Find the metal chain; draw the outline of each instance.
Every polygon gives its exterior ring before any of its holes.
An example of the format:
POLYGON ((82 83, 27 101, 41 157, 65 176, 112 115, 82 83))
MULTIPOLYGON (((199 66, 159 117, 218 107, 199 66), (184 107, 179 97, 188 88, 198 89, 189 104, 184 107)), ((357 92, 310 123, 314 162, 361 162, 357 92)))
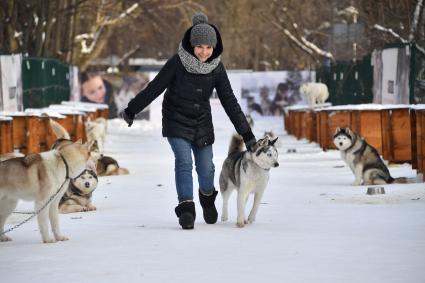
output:
POLYGON ((51 196, 49 200, 40 208, 37 211, 33 212, 19 212, 17 213, 26 214, 32 214, 32 215, 23 221, 8 229, 0 234, 0 236, 1 236, 12 231, 17 228, 29 221, 40 213, 54 198, 58 195, 66 181, 71 178, 67 177, 55 194, 51 196))

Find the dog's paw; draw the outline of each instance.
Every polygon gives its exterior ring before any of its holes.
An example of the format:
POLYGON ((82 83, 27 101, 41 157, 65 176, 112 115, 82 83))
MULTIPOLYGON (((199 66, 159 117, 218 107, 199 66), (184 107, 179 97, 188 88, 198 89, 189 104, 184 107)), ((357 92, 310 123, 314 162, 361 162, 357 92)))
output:
POLYGON ((61 235, 57 236, 55 236, 56 240, 59 241, 67 241, 70 239, 68 237, 61 235))
POLYGON ((5 235, 1 235, 3 236, 0 236, 0 242, 12 241, 12 238, 9 237, 5 235))
POLYGON ((354 182, 350 185, 355 186, 360 186, 361 184, 361 182, 354 182))
POLYGON ((246 225, 245 224, 244 222, 246 221, 240 222, 239 221, 236 223, 237 227, 242 228, 246 225))
POLYGON ((91 205, 87 207, 87 211, 95 211, 97 208, 95 206, 91 205))
POLYGON ((221 218, 221 222, 222 221, 224 222, 228 220, 228 217, 226 216, 222 216, 221 218))
POLYGON ((255 220, 255 217, 248 217, 248 224, 253 224, 251 223, 255 222, 256 218, 255 220))
POLYGON ((51 238, 45 238, 44 240, 43 238, 43 243, 54 243, 57 241, 55 239, 51 238))

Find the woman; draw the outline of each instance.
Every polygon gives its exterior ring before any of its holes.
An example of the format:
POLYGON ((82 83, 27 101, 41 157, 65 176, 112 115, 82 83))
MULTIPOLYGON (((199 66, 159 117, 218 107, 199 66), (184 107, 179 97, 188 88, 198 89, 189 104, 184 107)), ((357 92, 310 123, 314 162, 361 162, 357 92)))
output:
POLYGON ((123 117, 130 127, 133 122, 134 116, 146 107, 166 89, 164 97, 162 111, 163 115, 162 126, 162 135, 167 138, 175 156, 175 180, 179 204, 174 210, 183 229, 193 229, 196 215, 193 199, 192 160, 192 151, 194 156, 199 185, 199 198, 203 211, 203 216, 206 223, 211 224, 216 223, 218 214, 214 203, 218 192, 214 189, 214 171, 212 145, 214 141, 214 131, 209 100, 215 87, 221 103, 238 133, 241 134, 248 149, 255 144, 256 140, 245 117, 234 95, 225 69, 220 59, 223 47, 219 31, 215 26, 208 23, 207 17, 203 14, 195 14, 192 19, 193 25, 186 32, 176 54, 168 60, 155 78, 150 82, 146 88, 130 101, 123 113, 123 117))
POLYGON ((83 72, 80 77, 81 85, 81 102, 98 103, 103 103, 109 106, 109 118, 117 118, 117 108, 114 99, 112 85, 107 81, 102 78, 101 75, 95 72, 83 72))

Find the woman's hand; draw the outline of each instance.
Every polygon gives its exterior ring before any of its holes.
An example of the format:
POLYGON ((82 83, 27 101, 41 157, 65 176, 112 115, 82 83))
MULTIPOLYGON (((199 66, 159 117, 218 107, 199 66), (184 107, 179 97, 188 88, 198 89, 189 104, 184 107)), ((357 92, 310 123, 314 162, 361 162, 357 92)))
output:
POLYGON ((128 108, 126 108, 121 114, 123 119, 127 122, 129 128, 133 123, 133 122, 135 115, 128 110, 128 108))

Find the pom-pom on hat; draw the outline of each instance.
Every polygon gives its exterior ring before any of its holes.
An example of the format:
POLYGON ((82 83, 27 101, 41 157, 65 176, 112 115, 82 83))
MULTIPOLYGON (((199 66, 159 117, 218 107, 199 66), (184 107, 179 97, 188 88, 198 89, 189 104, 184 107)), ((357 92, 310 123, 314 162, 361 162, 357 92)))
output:
POLYGON ((190 42, 192 46, 200 45, 204 44, 209 45, 215 48, 217 42, 217 38, 215 30, 212 26, 208 24, 208 19, 206 15, 202 13, 196 13, 192 18, 193 25, 190 36, 190 42))

